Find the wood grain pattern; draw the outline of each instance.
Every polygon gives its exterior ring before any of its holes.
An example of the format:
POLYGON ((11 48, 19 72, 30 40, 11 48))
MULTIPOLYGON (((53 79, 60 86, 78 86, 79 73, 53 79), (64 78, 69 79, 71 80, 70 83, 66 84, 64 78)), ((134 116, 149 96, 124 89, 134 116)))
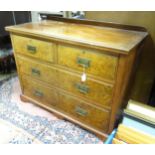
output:
POLYGON ((20 85, 22 93, 23 93, 23 88, 24 90, 23 86, 20 74, 19 66, 17 60, 17 53, 15 51, 15 47, 14 49, 15 43, 14 45, 13 35, 10 35, 11 40, 14 53, 15 62, 16 64, 17 71, 20 83, 20 85))
POLYGON ((74 118, 74 117, 81 121, 86 123, 87 124, 103 131, 106 132, 108 128, 109 118, 109 112, 105 110, 102 109, 102 110, 93 106, 91 106, 84 102, 78 99, 65 94, 59 92, 59 98, 60 100, 57 106, 59 108, 64 112, 68 114, 72 117, 74 118))
POLYGON ((133 28, 133 25, 137 25, 138 27, 141 26, 143 27, 145 32, 149 32, 149 34, 145 39, 145 44, 142 45, 144 46, 142 49, 139 56, 138 61, 137 59, 138 64, 134 82, 133 83, 132 93, 130 98, 137 101, 142 102, 145 104, 149 103, 151 90, 155 79, 155 45, 155 31, 154 26, 155 28, 155 22, 154 17, 155 19, 155 13, 152 11, 116 11, 89 11, 85 13, 85 18, 88 20, 94 20, 92 19, 99 21, 102 25, 102 23, 110 26, 118 27, 118 26, 122 27, 126 27, 126 24, 132 26, 129 28, 133 28), (106 21, 106 23, 100 21, 106 21), (120 22, 120 25, 116 24, 120 22))
POLYGON ((45 104, 51 107, 53 106, 60 111, 62 111, 67 114, 73 117, 86 123, 91 126, 98 128, 98 129, 106 131, 108 126, 109 120, 109 111, 89 105, 83 101, 75 97, 73 97, 60 91, 60 89, 58 92, 58 89, 50 88, 48 86, 42 85, 39 81, 34 79, 32 81, 31 78, 23 74, 22 79, 23 84, 24 88, 23 94, 35 100, 45 104))
MULTIPOLYGON (((119 29, 129 30, 140 31, 145 32, 147 31, 145 27, 138 26, 132 25, 121 24, 119 23, 109 22, 105 21, 107 22, 97 20, 93 20, 89 18, 88 20, 88 18, 84 20, 83 19, 75 18, 68 18, 52 16, 47 16, 47 19, 50 20, 65 22, 70 23, 80 24, 87 25, 97 26, 106 27, 114 28, 119 29)), ((97 15, 98 14, 94 14, 94 10, 93 12, 88 11, 88 12, 86 11, 85 10, 86 14, 86 17, 88 13, 91 14, 91 12, 94 16, 95 15, 94 19, 97 15)), ((104 12, 104 14, 106 13, 110 13, 111 11, 109 12, 104 12)), ((116 14, 116 12, 114 12, 117 17, 118 18, 119 18, 116 14)), ((99 12, 97 11, 97 13, 101 13, 99 12)))
POLYGON ((14 48, 15 52, 19 53, 32 57, 39 58, 39 59, 51 62, 54 62, 54 51, 55 53, 54 48, 55 50, 54 45, 53 43, 43 41, 30 38, 14 35, 12 36, 14 43, 14 48))
POLYGON ((35 61, 32 59, 31 59, 21 56, 18 55, 17 58, 19 68, 20 72, 20 73, 24 74, 23 73, 28 75, 39 80, 45 81, 46 82, 52 85, 58 86, 58 71, 53 67, 46 64, 40 63, 40 61, 35 61))
POLYGON ((59 74, 58 78, 59 80, 60 88, 64 89, 78 96, 89 99, 90 101, 94 102, 98 105, 104 107, 104 106, 108 107, 112 107, 111 106, 113 91, 113 85, 106 83, 100 82, 102 81, 97 81, 88 77, 87 76, 87 80, 85 82, 81 82, 81 75, 74 74, 70 72, 64 71, 59 71, 58 74, 59 74), (80 85, 80 86, 88 89, 87 91, 83 91, 77 86, 80 85))
POLYGON ((81 75, 77 74, 74 74, 70 72, 64 71, 62 70, 46 64, 41 64, 37 61, 17 55, 17 59, 20 72, 20 73, 25 74, 42 81, 45 82, 49 83, 51 86, 53 85, 68 91, 80 97, 86 98, 100 106, 105 107, 111 107, 111 103, 113 90, 113 85, 106 83, 100 82, 102 81, 97 81, 88 77, 85 83, 81 82, 81 75), (88 92, 81 92, 77 87, 78 83, 79 85, 88 87, 88 92))
POLYGON ((100 135, 106 138, 108 133, 112 131, 118 115, 117 114, 123 105, 127 103, 130 81, 134 64, 139 48, 139 46, 147 34, 147 32, 120 28, 108 27, 100 24, 97 26, 58 21, 42 21, 38 23, 32 23, 8 27, 6 29, 11 32, 12 41, 15 53, 16 62, 22 90, 21 100, 30 101, 62 116, 92 131, 98 135, 100 135), (81 76, 84 71, 86 72, 87 78, 85 82, 81 82, 81 76))
POLYGON ((113 81, 114 81, 116 74, 117 62, 118 58, 115 56, 104 54, 97 53, 96 51, 88 50, 80 48, 68 46, 64 46, 60 45, 58 47, 58 64, 62 65, 69 68, 83 72, 83 66, 78 64, 77 60, 78 58, 80 59, 89 60, 90 62, 90 66, 85 69, 86 73, 101 77, 106 80, 113 81), (66 60, 67 58, 67 62, 66 60))
POLYGON ((35 104, 43 108, 44 108, 49 111, 52 112, 60 117, 61 117, 67 120, 80 126, 87 130, 91 131, 95 134, 101 139, 104 141, 108 136, 107 134, 97 129, 95 129, 95 128, 80 121, 74 118, 69 116, 68 114, 64 113, 61 111, 57 109, 56 110, 53 106, 52 108, 48 105, 46 105, 40 102, 35 100, 30 97, 26 96, 23 94, 21 94, 20 97, 22 101, 26 102, 30 102, 35 104))
POLYGON ((73 42, 78 42, 82 44, 84 43, 88 46, 92 44, 95 46, 105 47, 107 48, 124 51, 124 54, 127 53, 141 41, 144 39, 147 34, 146 32, 138 31, 126 30, 113 28, 96 26, 78 24, 74 24, 74 23, 70 24, 66 22, 50 21, 48 21, 44 20, 37 23, 28 23, 20 25, 14 26, 6 27, 6 30, 13 32, 23 33, 30 34, 35 34, 48 37, 57 38, 64 40, 67 40, 73 42))
POLYGON ((129 92, 128 88, 130 87, 129 82, 130 82, 129 79, 131 78, 131 74, 135 60, 136 56, 136 51, 131 51, 131 53, 127 56, 121 56, 119 59, 118 69, 117 73, 117 77, 115 85, 115 91, 113 97, 113 102, 111 114, 111 118, 110 123, 111 121, 109 128, 109 133, 111 133, 114 127, 114 122, 115 122, 118 115, 120 115, 120 109, 121 109, 126 106, 128 99, 128 90, 129 92))
POLYGON ((55 106, 58 102, 58 96, 57 92, 53 89, 43 85, 37 81, 36 80, 32 80, 32 79, 28 77, 23 75, 22 77, 22 81, 24 89, 23 90, 23 94, 24 94, 39 102, 41 102, 48 106, 55 106))

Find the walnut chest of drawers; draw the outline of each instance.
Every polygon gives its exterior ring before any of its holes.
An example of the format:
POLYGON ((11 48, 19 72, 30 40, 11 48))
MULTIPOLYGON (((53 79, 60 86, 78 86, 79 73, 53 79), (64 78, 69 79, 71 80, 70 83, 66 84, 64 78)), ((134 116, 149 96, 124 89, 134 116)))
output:
POLYGON ((133 29, 109 26, 103 23, 92 22, 76 20, 59 19, 55 19, 50 21, 46 20, 35 23, 28 23, 20 25, 6 27, 6 30, 10 31, 17 67, 19 77, 22 90, 21 99, 24 101, 30 101, 43 107, 58 115, 79 125, 87 129, 104 138, 113 130, 114 125, 122 104, 124 104, 128 95, 131 78, 135 70, 133 70, 142 42, 148 34, 145 32, 133 29), (83 81, 82 79, 82 75, 86 77, 83 81))

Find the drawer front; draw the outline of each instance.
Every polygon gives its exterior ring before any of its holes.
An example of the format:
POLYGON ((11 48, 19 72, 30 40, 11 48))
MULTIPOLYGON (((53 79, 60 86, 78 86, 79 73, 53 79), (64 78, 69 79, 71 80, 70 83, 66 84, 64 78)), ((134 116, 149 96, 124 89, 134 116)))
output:
POLYGON ((96 128, 99 129, 106 131, 107 131, 108 127, 109 119, 109 111, 99 109, 93 106, 91 106, 82 101, 81 101, 76 98, 74 98, 65 94, 59 92, 59 103, 57 104, 57 108, 61 109, 61 111, 62 111, 78 120, 96 128))
POLYGON ((66 46, 59 45, 58 48, 58 64, 61 65, 74 69, 79 71, 83 71, 84 66, 85 68, 87 73, 104 78, 104 79, 113 81, 115 79, 115 75, 116 71, 117 63, 118 58, 113 56, 99 53, 88 50, 66 46))
POLYGON ((24 95, 25 95, 43 104, 50 106, 55 106, 58 101, 58 96, 57 92, 53 89, 45 86, 37 81, 31 78, 26 77, 28 76, 23 76, 22 79, 24 95))
POLYGON ((23 54, 29 56, 36 58, 40 58, 39 59, 51 62, 54 62, 54 51, 55 53, 54 48, 55 50, 54 45, 53 43, 52 43, 39 40, 30 38, 28 38, 20 36, 13 35, 12 37, 13 39, 14 48, 15 52, 23 54))
POLYGON ((111 104, 112 95, 113 91, 113 86, 111 85, 106 84, 92 80, 93 79, 87 78, 88 79, 84 82, 81 82, 81 78, 80 75, 75 74, 68 72, 63 71, 59 72, 59 83, 61 88, 66 90, 79 96, 84 97, 91 100, 95 102, 101 106, 108 106, 108 108, 111 104))
POLYGON ((58 82, 57 75, 57 71, 53 68, 49 66, 38 62, 31 59, 29 59, 19 56, 17 56, 17 58, 19 69, 21 73, 24 73, 32 77, 43 81, 51 84, 57 86, 58 82))

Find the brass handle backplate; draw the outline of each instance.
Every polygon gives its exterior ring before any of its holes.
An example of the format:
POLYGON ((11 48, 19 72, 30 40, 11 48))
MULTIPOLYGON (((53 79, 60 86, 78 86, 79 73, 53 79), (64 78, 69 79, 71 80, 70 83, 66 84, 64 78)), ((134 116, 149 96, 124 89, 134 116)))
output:
POLYGON ((40 74, 40 70, 33 68, 31 70, 32 75, 39 76, 40 76, 41 72, 40 74))
POLYGON ((75 112, 80 115, 83 116, 87 116, 88 114, 88 112, 84 109, 78 106, 75 108, 75 112))
POLYGON ((37 52, 35 51, 37 51, 35 46, 29 45, 27 45, 27 48, 28 52, 32 53, 33 54, 37 52))
POLYGON ((81 83, 77 83, 76 85, 76 89, 80 92, 86 94, 89 92, 89 87, 86 85, 81 83))
POLYGON ((91 60, 84 58, 77 57, 77 65, 78 63, 81 67, 82 66, 86 68, 90 67, 90 64, 91 60))
POLYGON ((34 95, 38 97, 43 97, 44 96, 43 92, 42 92, 38 90, 34 90, 34 95))

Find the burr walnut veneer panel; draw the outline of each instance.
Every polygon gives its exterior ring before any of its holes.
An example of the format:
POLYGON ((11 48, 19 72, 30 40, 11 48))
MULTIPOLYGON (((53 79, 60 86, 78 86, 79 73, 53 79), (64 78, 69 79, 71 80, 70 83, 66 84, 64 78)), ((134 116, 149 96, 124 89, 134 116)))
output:
POLYGON ((22 90, 21 99, 24 101, 31 101, 49 110, 54 113, 71 121, 93 132, 104 139, 113 130, 117 115, 121 109, 121 105, 125 105, 129 92, 131 77, 134 77, 134 68, 137 57, 148 33, 131 26, 127 27, 113 25, 88 21, 85 21, 54 18, 54 20, 48 21, 41 21, 37 23, 28 23, 20 25, 6 27, 6 30, 10 31, 17 67, 19 77, 22 90))

